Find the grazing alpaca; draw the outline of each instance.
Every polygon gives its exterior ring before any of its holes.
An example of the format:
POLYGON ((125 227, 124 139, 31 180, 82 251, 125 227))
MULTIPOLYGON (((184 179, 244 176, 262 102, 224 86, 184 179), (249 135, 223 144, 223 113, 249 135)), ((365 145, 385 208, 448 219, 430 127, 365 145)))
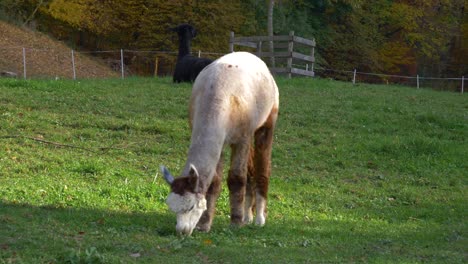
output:
POLYGON ((256 207, 256 224, 261 225, 265 224, 268 186, 270 173, 270 162, 274 127, 278 116, 279 96, 277 85, 264 62, 254 55, 246 52, 235 52, 221 57, 208 66, 200 73, 193 86, 189 112, 192 132, 187 161, 181 176, 175 179, 163 165, 161 169, 171 188, 167 201, 169 208, 177 214, 176 232, 190 236, 195 226, 202 231, 210 231, 215 209, 215 203, 221 190, 222 172, 222 154, 223 146, 231 146, 231 162, 227 181, 230 194, 231 224, 239 226, 253 221, 253 208, 256 207))
POLYGON ((179 45, 179 49, 177 61, 175 71, 173 77, 173 81, 178 83, 183 82, 193 82, 201 71, 208 65, 213 61, 211 59, 203 58, 198 58, 191 55, 191 51, 190 44, 191 40, 196 36, 196 32, 195 28, 190 25, 186 24, 182 24, 170 30, 178 33, 179 45))

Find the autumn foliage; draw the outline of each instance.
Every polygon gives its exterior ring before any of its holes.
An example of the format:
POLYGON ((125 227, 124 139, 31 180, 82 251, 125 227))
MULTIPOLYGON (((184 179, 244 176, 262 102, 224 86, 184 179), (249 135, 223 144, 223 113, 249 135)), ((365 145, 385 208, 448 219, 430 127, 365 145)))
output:
MULTIPOLYGON (((286 34, 293 29, 298 36, 317 39, 318 47, 317 55, 319 65, 327 68, 351 70, 355 68, 365 71, 412 75, 416 73, 435 76, 459 76, 467 74, 468 53, 467 49, 468 23, 465 13, 466 4, 464 0, 379 0, 373 1, 351 0, 326 0, 322 1, 306 0, 276 0, 274 12, 274 34, 286 34)), ((228 38, 230 30, 239 35, 266 35, 268 1, 248 0, 233 1, 207 0, 180 0, 166 1, 128 0, 124 1, 110 0, 3 0, 0 4, 0 19, 11 21, 46 32, 59 39, 65 41, 74 48, 92 50, 125 49, 177 51, 177 38, 168 29, 181 23, 190 23, 198 29, 199 34, 192 44, 194 50, 223 53, 228 51, 228 38)))

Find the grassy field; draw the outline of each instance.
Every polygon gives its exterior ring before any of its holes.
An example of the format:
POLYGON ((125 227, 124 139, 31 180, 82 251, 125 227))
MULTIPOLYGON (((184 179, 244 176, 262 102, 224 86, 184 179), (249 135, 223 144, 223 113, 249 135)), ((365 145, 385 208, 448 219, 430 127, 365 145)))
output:
POLYGON ((212 231, 208 234, 195 232, 191 238, 175 236, 175 217, 164 204, 168 188, 158 172, 159 165, 164 164, 177 175, 184 164, 190 136, 187 119, 187 104, 190 93, 190 84, 174 85, 169 78, 149 79, 62 81, 42 81, 0 80, 0 263, 321 263, 325 262, 414 263, 466 263, 468 259, 467 241, 468 101, 466 95, 394 86, 357 85, 321 79, 279 79, 280 95, 280 115, 275 137, 267 225, 262 228, 250 226, 235 230, 229 227, 228 188, 224 185, 212 231))

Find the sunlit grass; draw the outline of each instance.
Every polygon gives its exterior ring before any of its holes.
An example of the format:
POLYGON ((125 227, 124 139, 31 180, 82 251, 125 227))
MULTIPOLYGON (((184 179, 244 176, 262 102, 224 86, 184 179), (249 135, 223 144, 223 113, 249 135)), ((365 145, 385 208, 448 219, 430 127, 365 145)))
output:
POLYGON ((175 236, 175 217, 164 204, 168 189, 158 172, 159 165, 164 164, 177 174, 184 164, 190 136, 187 113, 190 84, 174 85, 169 78, 148 79, 62 81, 38 81, 0 80, 0 263, 114 263, 118 262, 177 263, 184 262, 217 263, 400 262, 462 263, 466 261, 466 207, 468 115, 468 102, 463 95, 395 86, 353 85, 322 79, 277 79, 280 90, 280 115, 275 136, 267 225, 262 228, 250 226, 235 230, 229 227, 228 193, 225 185, 218 203, 217 216, 211 233, 195 233, 189 239, 175 236))

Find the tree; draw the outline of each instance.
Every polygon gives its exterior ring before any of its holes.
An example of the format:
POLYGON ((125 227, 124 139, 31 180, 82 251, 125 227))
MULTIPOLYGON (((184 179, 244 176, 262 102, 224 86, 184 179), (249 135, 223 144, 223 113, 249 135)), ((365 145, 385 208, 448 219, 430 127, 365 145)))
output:
MULTIPOLYGON (((268 9, 268 17, 267 22, 268 20, 267 26, 268 36, 272 37, 273 35, 273 12, 275 0, 269 0, 268 9)), ((271 53, 275 52, 274 51, 274 45, 273 41, 270 41, 269 44, 269 48, 271 53)), ((275 60, 274 56, 271 56, 270 59, 271 67, 275 67, 275 60)))
MULTIPOLYGON (((31 21, 30 26, 37 22, 39 29, 44 30, 60 39, 91 50, 117 48, 147 49, 168 51, 176 49, 176 36, 166 29, 182 23, 191 23, 200 31, 192 44, 194 50, 221 52, 227 52, 229 32, 233 31, 241 35, 284 35, 293 30, 295 34, 307 38, 315 38, 317 42, 317 63, 324 67, 342 70, 357 68, 364 71, 388 73, 433 75, 466 74, 466 44, 467 26, 465 11, 466 0, 376 0, 372 1, 354 0, 314 0, 274 1, 246 0, 232 1, 227 4, 219 0, 176 0, 172 1, 156 0, 129 0, 125 1, 105 0, 1 0, 0 5, 0 18, 22 24, 26 21, 31 21)), ((269 42, 270 50, 274 48, 269 42)))
POLYGON ((46 0, 2 0, 0 3, 0 19, 13 22, 14 23, 23 25, 31 24, 34 20, 40 8, 47 4, 50 1, 46 0))

